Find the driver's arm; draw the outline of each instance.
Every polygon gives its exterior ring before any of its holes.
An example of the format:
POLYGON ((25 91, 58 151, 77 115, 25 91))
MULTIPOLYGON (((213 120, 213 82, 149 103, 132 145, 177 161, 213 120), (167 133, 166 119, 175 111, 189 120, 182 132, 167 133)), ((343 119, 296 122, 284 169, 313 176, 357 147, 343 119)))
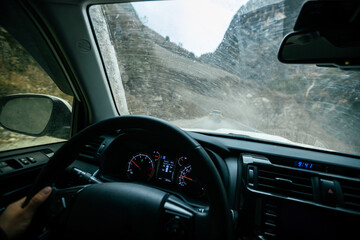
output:
POLYGON ((45 187, 36 194, 24 208, 22 208, 22 204, 25 200, 25 197, 9 205, 5 210, 0 216, 0 240, 5 239, 13 239, 19 236, 27 229, 30 224, 34 214, 39 206, 47 199, 51 192, 51 187, 45 187))

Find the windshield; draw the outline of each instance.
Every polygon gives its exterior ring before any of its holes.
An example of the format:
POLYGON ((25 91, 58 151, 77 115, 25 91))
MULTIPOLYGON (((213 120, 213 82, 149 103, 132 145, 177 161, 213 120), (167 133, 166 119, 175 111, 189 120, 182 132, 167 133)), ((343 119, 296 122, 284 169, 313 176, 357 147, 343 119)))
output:
POLYGON ((280 63, 277 59, 277 52, 282 39, 287 33, 291 32, 304 0, 242 0, 206 0, 186 1, 141 2, 92 6, 89 11, 114 97, 120 114, 139 114, 155 116, 169 121, 182 128, 197 131, 238 134, 261 139, 356 154, 360 154, 359 122, 360 114, 360 73, 329 68, 321 68, 311 65, 288 65, 280 63))

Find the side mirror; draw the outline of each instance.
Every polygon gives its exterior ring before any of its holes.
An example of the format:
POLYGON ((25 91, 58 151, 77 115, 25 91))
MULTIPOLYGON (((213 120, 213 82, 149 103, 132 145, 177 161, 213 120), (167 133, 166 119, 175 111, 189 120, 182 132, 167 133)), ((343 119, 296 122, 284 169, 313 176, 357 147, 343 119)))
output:
POLYGON ((64 139, 68 139, 70 135, 71 111, 71 106, 65 101, 59 98, 52 96, 36 94, 18 94, 6 96, 0 99, 0 125, 4 128, 8 130, 28 135, 37 137, 45 135, 64 139))

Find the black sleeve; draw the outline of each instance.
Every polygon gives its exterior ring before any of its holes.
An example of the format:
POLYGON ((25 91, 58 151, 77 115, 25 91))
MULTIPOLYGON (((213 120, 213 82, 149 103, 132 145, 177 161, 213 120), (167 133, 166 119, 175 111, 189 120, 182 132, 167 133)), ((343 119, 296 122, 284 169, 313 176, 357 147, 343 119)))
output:
POLYGON ((1 227, 0 228, 0 240, 8 240, 8 239, 7 235, 1 227))

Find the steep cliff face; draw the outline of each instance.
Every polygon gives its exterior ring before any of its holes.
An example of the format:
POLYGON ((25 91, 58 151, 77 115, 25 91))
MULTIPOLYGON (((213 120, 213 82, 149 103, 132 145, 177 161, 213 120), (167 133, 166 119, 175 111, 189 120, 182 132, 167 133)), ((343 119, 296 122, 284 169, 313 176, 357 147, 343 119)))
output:
POLYGON ((242 114, 238 115, 234 109, 224 107, 233 103, 244 104, 245 89, 258 89, 257 83, 244 81, 237 76, 213 66, 199 61, 192 53, 157 33, 143 24, 130 4, 104 5, 103 7, 112 37, 112 41, 118 55, 119 67, 126 94, 129 109, 132 114, 148 114, 169 120, 182 119, 188 119, 205 116, 217 105, 223 106, 224 114, 233 115, 237 118, 244 119, 242 114), (249 85, 253 87, 244 87, 249 85))
POLYGON ((214 53, 207 54, 202 56, 201 60, 205 62, 219 67, 243 78, 263 83, 269 82, 286 74, 286 69, 277 61, 277 54, 278 48, 284 35, 289 32, 294 24, 301 5, 305 0, 279 1, 257 1, 251 0, 245 6, 241 7, 232 20, 228 29, 226 32, 222 42, 214 53))

